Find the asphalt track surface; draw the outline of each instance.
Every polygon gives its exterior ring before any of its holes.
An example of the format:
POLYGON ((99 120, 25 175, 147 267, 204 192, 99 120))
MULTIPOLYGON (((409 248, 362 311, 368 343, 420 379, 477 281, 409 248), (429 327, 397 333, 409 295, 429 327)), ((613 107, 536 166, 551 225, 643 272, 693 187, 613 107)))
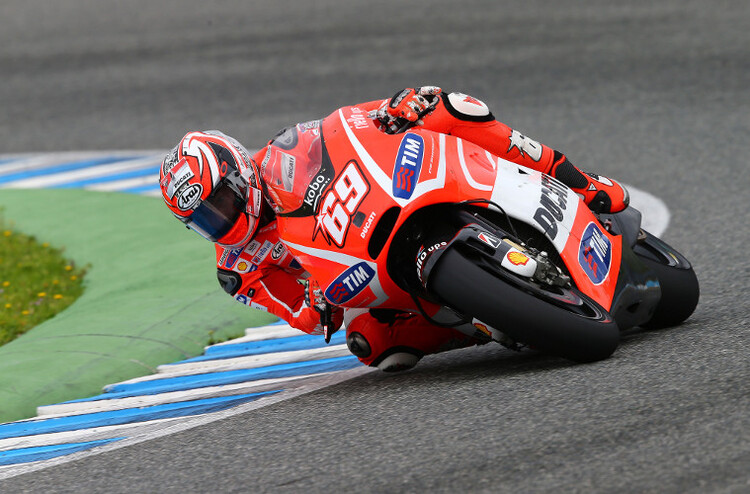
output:
POLYGON ((603 3, 590 1, 540 2, 411 2, 317 1, 261 2, 37 1, 5 0, 0 7, 0 132, 2 153, 84 149, 161 149, 171 146, 190 128, 221 128, 255 148, 285 124, 321 116, 344 104, 386 96, 407 85, 433 83, 483 98, 506 123, 568 154, 572 161, 657 195, 671 208, 671 223, 664 237, 694 262, 703 294, 695 316, 676 329, 628 334, 613 358, 586 366, 490 346, 427 357, 414 371, 394 376, 375 373, 278 404, 187 431, 9 479, 0 485, 2 492, 339 492, 482 492, 750 492, 750 366, 748 360, 748 207, 750 200, 746 144, 750 131, 750 7, 745 1, 603 3))

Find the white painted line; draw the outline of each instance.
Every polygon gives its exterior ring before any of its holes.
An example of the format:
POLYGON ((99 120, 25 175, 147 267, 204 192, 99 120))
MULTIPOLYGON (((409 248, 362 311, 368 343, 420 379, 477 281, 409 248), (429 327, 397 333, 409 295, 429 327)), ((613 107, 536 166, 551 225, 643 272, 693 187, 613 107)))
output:
POLYGON ((324 374, 294 376, 268 379, 217 386, 205 387, 181 391, 166 392, 152 395, 142 395, 124 398, 68 403, 63 403, 37 407, 38 417, 51 418, 89 413, 120 410, 202 399, 258 392, 297 387, 307 380, 318 377, 324 374))
POLYGON ((159 419, 143 422, 114 425, 78 430, 9 438, 0 440, 0 451, 31 447, 54 445, 75 442, 81 442, 112 438, 124 435, 130 436, 139 433, 143 433, 155 429, 161 428, 185 417, 170 417, 172 418, 159 419))
MULTIPOLYGON (((373 368, 363 366, 345 371, 331 373, 320 377, 301 387, 275 394, 225 410, 218 412, 196 416, 191 416, 146 433, 83 451, 39 462, 0 467, 0 480, 62 464, 142 442, 172 434, 261 408, 299 396, 349 380, 374 371, 373 368)), ((116 433, 111 437, 119 437, 116 433)))
POLYGON ((303 331, 293 328, 287 324, 275 324, 261 327, 253 327, 245 329, 245 334, 248 339, 244 341, 258 341, 271 339, 284 338, 292 336, 300 336, 307 335, 303 331))
POLYGON ((623 184, 629 190, 631 199, 630 204, 642 212, 642 228, 657 236, 661 236, 666 230, 669 224, 670 218, 670 213, 668 208, 662 200, 655 196, 646 192, 631 186, 623 184))
POLYGON ((341 345, 333 345, 318 349, 281 352, 207 361, 189 362, 181 364, 164 365, 157 367, 159 374, 149 375, 150 379, 140 378, 142 381, 168 377, 174 377, 233 370, 249 369, 297 362, 310 361, 351 355, 346 345, 341 345))
MULTIPOLYGON (((106 164, 92 166, 76 170, 14 181, 7 184, 7 188, 37 188, 50 187, 85 179, 105 177, 119 173, 141 169, 154 168, 160 164, 161 159, 149 156, 144 158, 106 164)), ((156 175, 158 182, 158 171, 156 175)))
POLYGON ((135 178, 100 183, 88 185, 82 188, 87 190, 107 192, 112 191, 117 191, 134 187, 140 187, 146 185, 157 185, 159 180, 159 173, 135 178))

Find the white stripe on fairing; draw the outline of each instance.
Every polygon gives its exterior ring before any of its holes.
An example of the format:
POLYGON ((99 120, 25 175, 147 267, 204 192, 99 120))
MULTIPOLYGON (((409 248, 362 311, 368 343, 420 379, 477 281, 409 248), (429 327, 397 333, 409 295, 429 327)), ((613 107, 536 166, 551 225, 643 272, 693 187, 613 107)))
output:
POLYGON ((492 185, 481 184, 475 181, 467 167, 463 150, 462 140, 457 138, 457 152, 460 165, 466 179, 470 186, 478 190, 487 191, 491 191, 493 187, 492 185))
POLYGON ((350 267, 361 262, 367 263, 371 268, 376 269, 376 265, 373 263, 360 258, 340 253, 301 245, 290 242, 284 241, 283 242, 286 246, 313 257, 335 262, 345 266, 350 267))
MULTIPOLYGON (((72 454, 30 464, 11 465, 7 467, 0 467, 0 480, 62 464, 146 441, 169 435, 271 405, 355 378, 374 371, 373 368, 363 366, 348 370, 317 376, 298 388, 287 390, 225 410, 208 414, 186 417, 181 420, 176 420, 174 424, 168 424, 164 427, 157 427, 152 430, 138 436, 130 437, 98 447, 72 454)), ((114 430, 109 437, 121 437, 114 430)))
MULTIPOLYGON (((14 181, 6 185, 10 188, 38 188, 49 187, 85 179, 104 177, 118 173, 140 169, 155 168, 159 166, 161 162, 161 158, 150 156, 144 158, 93 166, 76 170, 58 173, 53 175, 36 177, 14 181)), ((158 182, 158 170, 155 175, 158 182)), ((150 178, 151 182, 155 179, 150 178)))

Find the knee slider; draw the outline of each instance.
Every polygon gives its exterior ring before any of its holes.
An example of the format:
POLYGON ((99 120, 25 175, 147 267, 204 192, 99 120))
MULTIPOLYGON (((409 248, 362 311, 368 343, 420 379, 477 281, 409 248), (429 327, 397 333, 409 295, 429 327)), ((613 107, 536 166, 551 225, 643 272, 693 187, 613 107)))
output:
POLYGON ((423 355, 422 352, 410 347, 397 346, 384 351, 381 355, 370 363, 370 366, 376 367, 384 372, 399 372, 411 369, 416 365, 423 355))

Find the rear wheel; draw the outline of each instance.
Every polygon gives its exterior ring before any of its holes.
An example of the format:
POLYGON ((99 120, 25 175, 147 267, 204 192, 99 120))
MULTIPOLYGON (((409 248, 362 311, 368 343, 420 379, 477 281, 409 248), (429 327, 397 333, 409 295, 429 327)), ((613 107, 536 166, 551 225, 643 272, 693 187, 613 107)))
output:
POLYGON ((503 268, 490 265, 483 258, 473 258, 470 253, 463 253, 455 247, 447 250, 440 258, 430 274, 428 291, 440 298, 444 304, 462 313, 476 318, 502 331, 514 340, 527 344, 539 350, 578 362, 587 362, 599 360, 609 357, 619 345, 619 328, 609 314, 592 300, 573 288, 544 287, 503 271, 503 268))
POLYGON ((648 329, 656 329, 674 326, 679 324, 685 320, 695 311, 699 298, 699 283, 692 267, 686 258, 660 239, 644 231, 642 236, 637 242, 633 249, 639 260, 652 270, 659 280, 661 291, 661 298, 652 318, 642 326, 648 329))

